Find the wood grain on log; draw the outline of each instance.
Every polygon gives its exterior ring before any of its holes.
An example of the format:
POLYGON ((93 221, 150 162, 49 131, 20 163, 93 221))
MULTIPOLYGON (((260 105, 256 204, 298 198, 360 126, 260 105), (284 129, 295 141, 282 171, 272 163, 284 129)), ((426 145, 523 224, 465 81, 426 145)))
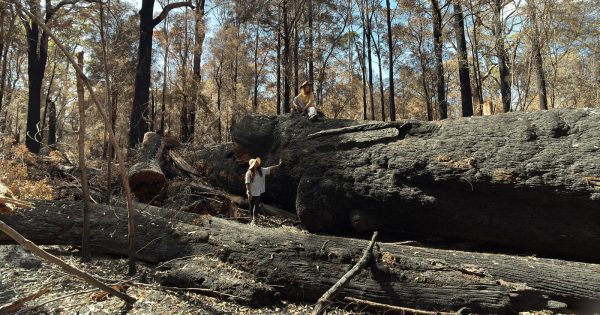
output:
MULTIPOLYGON (((455 311, 466 306, 479 313, 501 313, 544 308, 549 300, 565 302, 572 311, 592 310, 600 308, 600 269, 599 265, 529 257, 520 257, 496 254, 484 254, 380 243, 372 268, 362 271, 344 290, 341 296, 350 296, 375 302, 426 310, 455 311)), ((306 234, 300 231, 254 227, 216 218, 211 218, 149 206, 139 207, 139 258, 154 262, 187 256, 213 257, 233 269, 243 273, 249 284, 258 282, 271 287, 281 298, 300 301, 315 301, 339 279, 354 263, 369 242, 364 240, 306 234)), ((36 210, 19 209, 12 215, 0 214, 0 218, 36 242, 50 244, 79 244, 80 202, 36 202, 36 210)), ((120 255, 126 251, 124 208, 96 206, 92 218, 92 245, 120 255)), ((180 265, 161 271, 174 283, 195 283, 201 288, 204 281, 192 281, 191 274, 208 264, 209 259, 198 260, 193 258, 181 258, 180 265)))

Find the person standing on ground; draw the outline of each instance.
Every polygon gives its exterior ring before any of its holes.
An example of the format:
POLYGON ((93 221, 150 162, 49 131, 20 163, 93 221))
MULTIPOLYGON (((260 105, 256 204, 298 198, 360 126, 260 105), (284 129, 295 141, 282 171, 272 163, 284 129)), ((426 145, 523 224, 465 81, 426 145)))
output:
POLYGON ((280 168, 282 164, 282 160, 280 159, 278 164, 270 167, 261 167, 261 159, 258 157, 249 161, 249 168, 245 175, 246 194, 247 194, 252 214, 252 219, 251 224, 255 225, 255 216, 257 209, 260 205, 261 201, 261 196, 266 190, 265 177, 280 168))

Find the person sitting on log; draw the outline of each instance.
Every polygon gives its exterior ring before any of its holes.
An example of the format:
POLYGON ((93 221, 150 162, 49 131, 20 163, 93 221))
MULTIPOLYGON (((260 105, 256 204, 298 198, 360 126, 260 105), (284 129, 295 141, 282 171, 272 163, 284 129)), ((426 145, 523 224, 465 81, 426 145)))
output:
POLYGON ((295 97, 293 101, 295 109, 301 113, 308 114, 309 120, 314 120, 318 118, 319 114, 323 115, 317 107, 312 89, 312 85, 309 81, 304 81, 300 87, 300 93, 295 97))
POLYGON ((265 179, 266 175, 270 175, 274 171, 281 167, 283 161, 280 159, 278 164, 270 167, 261 167, 261 159, 258 157, 249 161, 249 168, 245 175, 246 194, 247 194, 252 214, 251 226, 255 224, 255 215, 261 201, 261 195, 266 191, 265 179))

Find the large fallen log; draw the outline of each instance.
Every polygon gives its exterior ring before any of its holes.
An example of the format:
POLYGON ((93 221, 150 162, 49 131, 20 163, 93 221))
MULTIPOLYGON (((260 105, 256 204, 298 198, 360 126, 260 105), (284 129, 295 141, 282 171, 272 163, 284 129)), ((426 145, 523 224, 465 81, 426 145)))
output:
POLYGON ((407 121, 392 123, 374 123, 345 120, 330 120, 311 122, 299 116, 287 115, 276 117, 248 116, 232 127, 233 144, 226 144, 185 157, 211 181, 231 192, 243 193, 242 175, 246 166, 239 163, 238 151, 250 156, 261 156, 266 165, 283 157, 284 167, 280 172, 268 178, 265 200, 282 204, 296 211, 303 225, 310 231, 336 233, 379 230, 383 235, 398 232, 478 242, 482 245, 524 253, 594 262, 600 262, 600 130, 600 109, 573 110, 563 109, 548 111, 453 119, 437 122, 407 121))
MULTIPOLYGON (((182 257, 161 267, 161 277, 168 286, 188 287, 193 285, 261 301, 267 296, 314 302, 326 291, 353 265, 369 241, 337 237, 313 235, 282 228, 273 229, 256 227, 216 218, 211 218, 149 206, 138 205, 136 218, 139 225, 139 258, 153 262, 182 257), (221 278, 220 272, 204 272, 213 258, 230 267, 231 271, 222 266, 208 270, 225 270, 230 278, 237 272, 249 285, 221 278), (223 286, 229 283, 242 287, 227 292, 223 286)), ((375 302, 427 310, 442 310, 455 311, 466 306, 478 313, 506 313, 521 310, 533 310, 566 303, 571 311, 597 310, 600 306, 600 265, 536 258, 421 248, 401 245, 380 243, 377 247, 374 267, 363 271, 340 293, 340 299, 349 296, 375 302)), ((80 244, 81 202, 37 202, 34 210, 19 209, 12 214, 0 214, 0 218, 31 240, 41 244, 80 244)), ((96 205, 92 217, 92 245, 106 252, 121 254, 126 252, 124 221, 126 211, 122 208, 96 205)), ((0 242, 6 242, 6 238, 0 237, 0 242)))

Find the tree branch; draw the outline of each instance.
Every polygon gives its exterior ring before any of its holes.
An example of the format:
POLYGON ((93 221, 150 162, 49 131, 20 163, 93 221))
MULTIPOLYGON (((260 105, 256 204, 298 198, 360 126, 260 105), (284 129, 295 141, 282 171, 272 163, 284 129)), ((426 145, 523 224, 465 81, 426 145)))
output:
POLYGON ((187 6, 194 10, 195 7, 190 0, 186 2, 181 2, 171 3, 167 5, 163 8, 163 10, 157 17, 153 19, 151 26, 153 28, 163 21, 171 10, 181 7, 185 7, 187 6))

